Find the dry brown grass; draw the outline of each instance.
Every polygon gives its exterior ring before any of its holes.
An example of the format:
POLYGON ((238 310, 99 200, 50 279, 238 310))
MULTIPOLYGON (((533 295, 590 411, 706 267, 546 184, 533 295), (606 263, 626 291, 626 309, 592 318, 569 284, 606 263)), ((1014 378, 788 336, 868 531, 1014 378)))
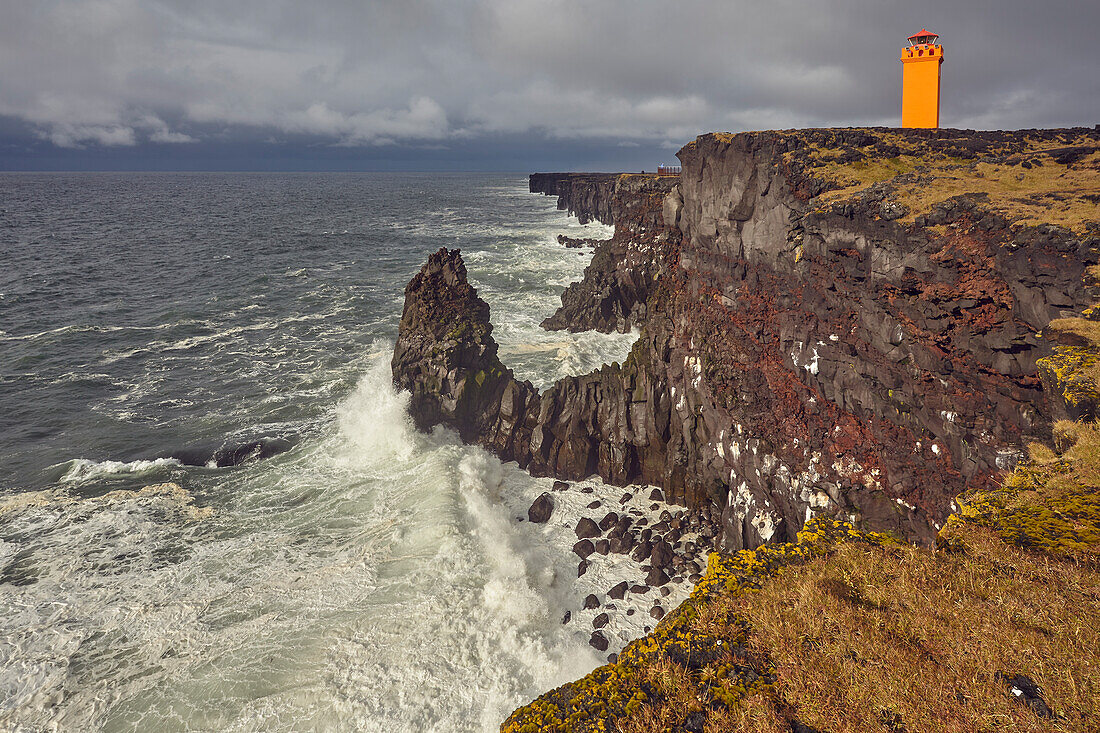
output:
POLYGON ((752 644, 770 656, 776 669, 775 693, 794 707, 801 722, 828 731, 885 730, 883 720, 896 715, 907 731, 1093 731, 1100 714, 1100 580, 1093 569, 1038 556, 1005 545, 986 529, 969 531, 965 553, 948 555, 915 548, 875 549, 846 545, 830 558, 792 569, 758 593, 743 596, 737 608, 753 626, 752 644), (1040 686, 1059 720, 1046 721, 1012 698, 997 674, 1029 674, 1040 686))

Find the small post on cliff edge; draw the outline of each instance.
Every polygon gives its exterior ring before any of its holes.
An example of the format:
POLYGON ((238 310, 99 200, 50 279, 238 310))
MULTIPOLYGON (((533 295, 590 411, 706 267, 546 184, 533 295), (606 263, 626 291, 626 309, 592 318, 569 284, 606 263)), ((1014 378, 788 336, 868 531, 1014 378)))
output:
POLYGON ((903 66, 902 128, 939 128, 940 68, 943 61, 943 47, 937 43, 938 35, 923 29, 909 38, 910 45, 905 48, 900 59, 903 66))

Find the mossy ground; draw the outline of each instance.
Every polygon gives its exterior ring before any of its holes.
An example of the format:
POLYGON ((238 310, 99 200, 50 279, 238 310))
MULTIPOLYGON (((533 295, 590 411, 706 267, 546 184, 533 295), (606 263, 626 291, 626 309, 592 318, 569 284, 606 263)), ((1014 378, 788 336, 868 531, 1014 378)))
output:
POLYGON ((963 194, 984 194, 989 197, 985 207, 1010 219, 1013 223, 1027 225, 1052 224, 1082 233, 1088 223, 1100 220, 1100 197, 1096 188, 1100 175, 1100 141, 1094 133, 1053 139, 1024 137, 1022 145, 988 146, 980 157, 963 157, 949 148, 929 149, 925 140, 895 132, 868 130, 874 144, 853 150, 855 161, 838 157, 835 146, 815 143, 787 155, 804 158, 805 173, 828 181, 830 188, 817 199, 820 206, 850 200, 876 183, 896 183, 889 200, 909 210, 899 221, 911 224, 919 214, 928 213, 935 204, 963 194), (1070 148, 1084 148, 1093 151, 1066 158, 1064 151, 1070 148), (882 154, 883 145, 891 152, 882 154))
POLYGON ((1100 574, 1095 556, 1100 543, 1100 426, 1088 426, 1063 455, 1039 455, 1015 472, 997 493, 968 498, 940 535, 939 549, 914 548, 828 520, 811 522, 795 544, 769 546, 731 556, 713 554, 706 574, 691 596, 648 636, 629 645, 618 660, 515 711, 502 731, 791 731, 795 722, 820 731, 1092 731, 1100 715, 1100 574), (1044 719, 1014 699, 1001 677, 1025 674, 1037 681, 1056 718, 1044 719))

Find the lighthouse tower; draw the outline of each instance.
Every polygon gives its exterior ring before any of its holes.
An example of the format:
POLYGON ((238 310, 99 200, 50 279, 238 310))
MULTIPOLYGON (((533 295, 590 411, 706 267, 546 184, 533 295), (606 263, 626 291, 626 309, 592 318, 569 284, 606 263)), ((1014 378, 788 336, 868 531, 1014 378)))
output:
POLYGON ((937 43, 938 36, 923 29, 909 38, 910 45, 902 51, 903 77, 902 128, 937 128, 939 124, 940 68, 943 61, 943 47, 937 43))

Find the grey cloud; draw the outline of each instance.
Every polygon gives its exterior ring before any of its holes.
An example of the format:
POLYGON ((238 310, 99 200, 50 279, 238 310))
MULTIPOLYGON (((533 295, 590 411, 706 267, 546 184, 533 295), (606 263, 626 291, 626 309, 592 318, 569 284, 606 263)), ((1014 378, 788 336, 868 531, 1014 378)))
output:
POLYGON ((745 2, 626 0, 447 0, 272 2, 256 0, 0 0, 0 116, 27 124, 36 136, 59 146, 132 146, 147 142, 188 144, 235 130, 258 141, 281 135, 307 135, 334 145, 439 145, 525 133, 561 143, 598 139, 673 148, 700 132, 816 125, 897 124, 900 104, 900 50, 906 36, 924 26, 941 34, 945 47, 942 121, 945 125, 1002 128, 1095 123, 1099 94, 1093 37, 1100 11, 1090 2, 954 2, 930 0, 917 7, 871 0, 745 2))

